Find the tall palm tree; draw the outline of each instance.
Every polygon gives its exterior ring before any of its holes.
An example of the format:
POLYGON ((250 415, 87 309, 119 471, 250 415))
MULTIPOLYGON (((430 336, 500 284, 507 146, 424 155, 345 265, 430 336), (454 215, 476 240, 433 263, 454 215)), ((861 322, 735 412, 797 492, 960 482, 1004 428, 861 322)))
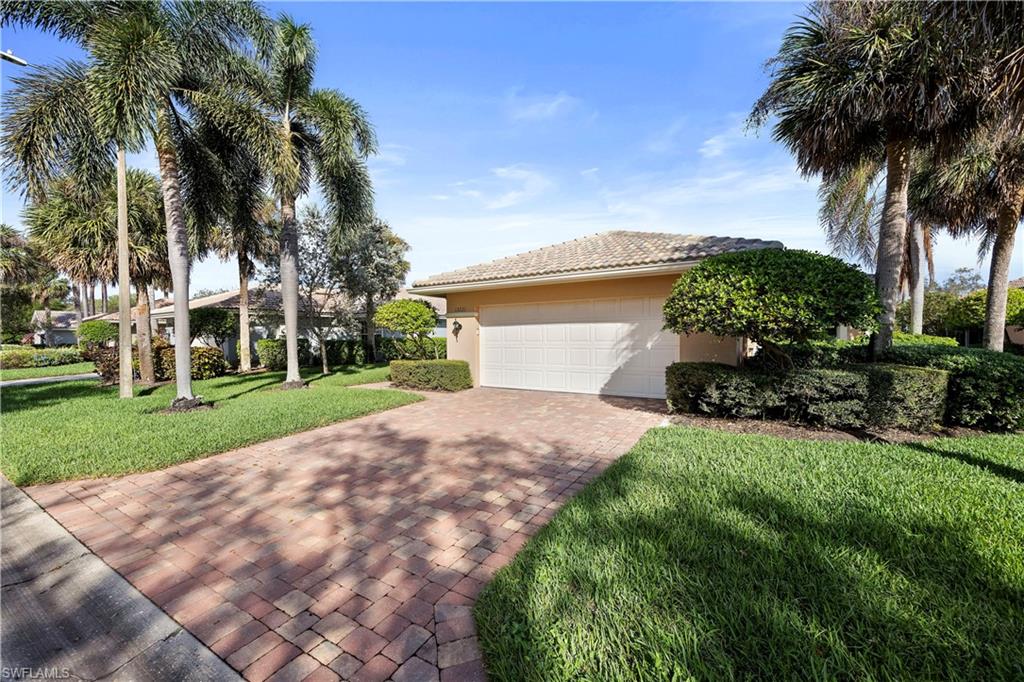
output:
MULTIPOLYGON (((78 42, 88 53, 88 63, 69 62, 55 68, 41 69, 23 79, 10 94, 4 141, 5 152, 16 161, 10 176, 21 177, 31 194, 62 169, 81 177, 96 163, 109 165, 116 148, 119 158, 124 150, 140 150, 148 141, 155 147, 160 171, 175 308, 175 332, 179 340, 188 339, 189 239, 188 220, 199 224, 209 219, 204 195, 216 187, 202 151, 190 146, 195 98, 230 81, 238 52, 250 46, 250 39, 266 45, 269 33, 263 12, 250 2, 181 0, 174 2, 44 3, 36 2, 8 2, 3 5, 0 24, 28 24, 78 42)), ((189 345, 181 341, 176 346, 177 405, 188 407, 197 402, 192 394, 189 345)))
POLYGON ((879 350, 891 344, 907 230, 907 200, 913 150, 929 143, 942 131, 968 129, 977 112, 965 103, 977 102, 980 83, 969 75, 979 71, 971 61, 978 56, 968 50, 949 47, 956 38, 948 34, 937 4, 891 3, 820 3, 788 30, 773 62, 772 82, 753 109, 751 120, 758 125, 777 115, 772 135, 795 152, 800 170, 809 175, 821 174, 824 182, 831 182, 884 148, 885 186, 877 249, 876 282, 882 307, 874 349, 879 350))
POLYGON ((52 302, 64 300, 70 294, 70 287, 67 281, 58 275, 56 271, 44 264, 40 268, 40 272, 29 285, 34 304, 42 308, 44 312, 44 345, 50 346, 50 334, 52 327, 52 319, 51 306, 52 302))
POLYGON ((35 275, 35 267, 36 263, 27 241, 19 231, 3 222, 0 226, 0 284, 13 285, 24 284, 30 281, 35 275))
POLYGON ((948 225, 950 230, 981 236, 982 250, 991 252, 984 331, 984 345, 991 350, 1003 351, 1010 262, 1017 229, 1024 217, 1024 124, 1007 106, 1002 119, 979 131, 961 155, 938 166, 934 173, 915 184, 915 192, 921 196, 922 210, 948 225))
POLYGON ((283 386, 289 388, 303 386, 299 371, 298 344, 298 228, 296 220, 296 200, 308 191, 313 177, 318 181, 332 221, 339 232, 372 214, 372 193, 368 174, 362 159, 375 151, 375 136, 366 115, 357 103, 336 90, 313 88, 316 65, 316 48, 309 25, 297 24, 287 15, 278 19, 268 61, 269 71, 250 93, 265 115, 265 123, 243 132, 252 136, 250 142, 269 166, 272 186, 279 203, 281 291, 286 332, 287 372, 283 386))

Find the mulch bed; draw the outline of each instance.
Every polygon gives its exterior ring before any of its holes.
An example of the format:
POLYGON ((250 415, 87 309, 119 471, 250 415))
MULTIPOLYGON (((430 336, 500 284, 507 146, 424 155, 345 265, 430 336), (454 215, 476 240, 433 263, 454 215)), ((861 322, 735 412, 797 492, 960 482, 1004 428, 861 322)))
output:
POLYGON ((934 431, 921 433, 891 429, 841 430, 824 427, 816 427, 777 421, 750 419, 730 419, 688 414, 680 414, 669 417, 672 424, 712 429, 739 434, 766 435, 789 439, 824 441, 853 442, 861 441, 885 443, 904 443, 919 442, 939 437, 964 437, 986 435, 983 431, 960 427, 943 427, 934 431))

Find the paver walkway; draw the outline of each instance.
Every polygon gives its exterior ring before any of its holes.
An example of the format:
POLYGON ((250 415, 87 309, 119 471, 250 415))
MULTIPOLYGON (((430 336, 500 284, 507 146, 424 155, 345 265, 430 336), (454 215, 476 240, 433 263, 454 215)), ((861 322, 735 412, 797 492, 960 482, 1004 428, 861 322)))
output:
POLYGON ((496 389, 476 389, 451 395, 433 395, 423 402, 147 474, 36 487, 26 490, 81 541, 249 680, 471 680, 484 678, 470 606, 481 587, 565 501, 662 419, 658 402, 496 389))
POLYGON ((150 680, 238 681, 239 677, 227 665, 87 549, 24 494, 0 476, 0 503, 2 507, 2 592, 0 602, 0 679, 25 679, 150 680))

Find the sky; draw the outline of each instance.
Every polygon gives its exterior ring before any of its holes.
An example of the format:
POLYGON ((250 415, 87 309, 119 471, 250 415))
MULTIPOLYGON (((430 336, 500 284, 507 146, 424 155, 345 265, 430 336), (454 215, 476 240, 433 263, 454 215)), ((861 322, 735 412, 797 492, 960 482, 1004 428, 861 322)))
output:
MULTIPOLYGON (((790 152, 771 139, 770 130, 748 131, 745 118, 768 82, 764 64, 776 51, 783 33, 805 5, 777 3, 454 3, 267 3, 271 13, 285 12, 313 26, 320 51, 315 85, 338 89, 362 103, 376 129, 380 152, 370 160, 378 215, 411 245, 409 280, 612 229, 622 229, 782 240, 787 247, 829 252, 817 218, 817 180, 800 177, 790 152)), ((2 46, 35 64, 78 55, 76 48, 29 30, 3 30, 2 46)), ((934 247, 938 280, 960 267, 980 268, 987 277, 987 263, 978 263, 976 243, 939 237, 934 247)), ((193 267, 192 290, 237 288, 237 268, 211 256, 193 267)), ((2 200, 3 220, 20 227, 23 203, 17 192, 5 186, 2 200)), ((1017 237, 1010 278, 1024 276, 1024 239, 1017 237)), ((156 170, 154 154, 150 150, 129 157, 130 165, 156 170)), ((3 89, 18 67, 2 61, 3 89)))

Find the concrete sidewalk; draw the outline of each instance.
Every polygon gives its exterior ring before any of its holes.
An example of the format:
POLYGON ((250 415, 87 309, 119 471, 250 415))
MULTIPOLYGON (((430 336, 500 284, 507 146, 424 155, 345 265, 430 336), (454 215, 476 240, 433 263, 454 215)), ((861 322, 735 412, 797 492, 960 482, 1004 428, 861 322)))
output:
POLYGON ((0 660, 5 677, 12 679, 60 678, 98 680, 240 680, 234 671, 71 535, 23 493, 0 476, 0 502, 2 506, 2 593, 0 601, 0 660))
POLYGON ((18 386, 83 380, 92 379, 99 379, 98 373, 83 373, 83 374, 43 377, 4 381, 0 381, 0 388, 18 386))

